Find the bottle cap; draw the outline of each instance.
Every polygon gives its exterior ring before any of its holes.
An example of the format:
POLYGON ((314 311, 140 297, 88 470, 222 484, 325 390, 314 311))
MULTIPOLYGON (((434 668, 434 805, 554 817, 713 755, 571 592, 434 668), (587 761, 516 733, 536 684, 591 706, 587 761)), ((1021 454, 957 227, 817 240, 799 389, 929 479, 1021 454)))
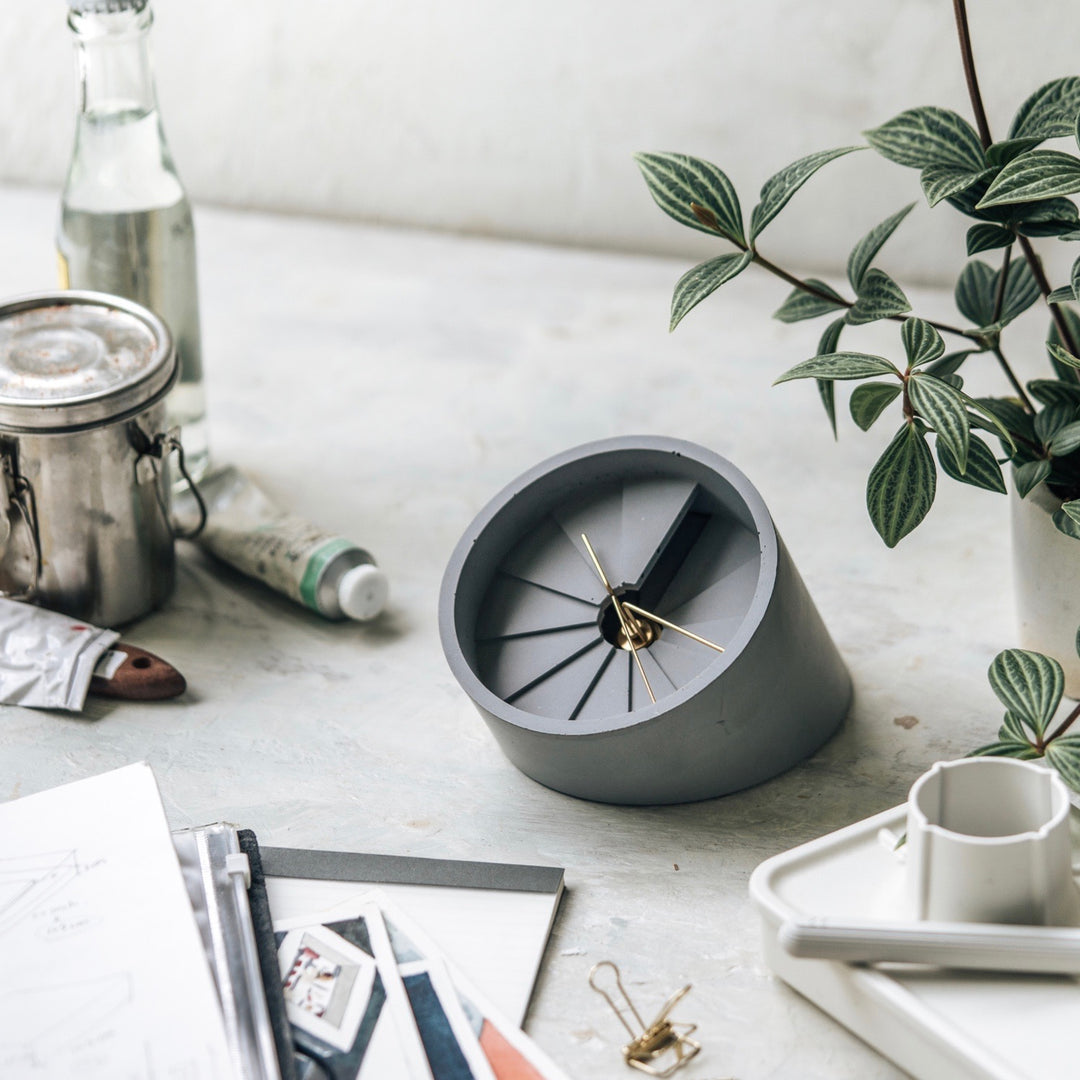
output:
POLYGON ((375 565, 369 563, 351 568, 343 576, 338 585, 338 601, 344 614, 350 618, 360 621, 370 620, 382 611, 388 598, 389 587, 386 575, 375 565))

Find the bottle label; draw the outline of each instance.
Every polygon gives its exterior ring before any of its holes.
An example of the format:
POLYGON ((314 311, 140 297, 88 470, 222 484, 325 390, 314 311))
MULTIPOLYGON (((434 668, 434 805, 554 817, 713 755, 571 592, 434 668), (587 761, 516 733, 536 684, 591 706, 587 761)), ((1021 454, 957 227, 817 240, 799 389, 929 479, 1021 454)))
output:
POLYGON ((59 288, 63 290, 67 290, 71 288, 68 260, 61 251, 57 250, 57 255, 59 288))

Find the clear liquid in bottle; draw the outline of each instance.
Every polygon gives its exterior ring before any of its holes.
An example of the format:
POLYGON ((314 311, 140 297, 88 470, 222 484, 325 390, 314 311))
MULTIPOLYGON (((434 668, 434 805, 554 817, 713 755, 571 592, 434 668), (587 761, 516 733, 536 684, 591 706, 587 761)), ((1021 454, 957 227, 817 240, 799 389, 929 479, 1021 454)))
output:
POLYGON ((142 7, 105 14, 72 12, 69 21, 79 47, 81 95, 74 150, 62 197, 57 241, 63 287, 100 291, 128 298, 151 309, 165 321, 173 336, 179 363, 179 381, 167 400, 168 423, 180 425, 188 472, 197 480, 205 473, 208 463, 194 227, 190 205, 169 153, 158 115, 145 39, 150 26, 150 10, 142 7))

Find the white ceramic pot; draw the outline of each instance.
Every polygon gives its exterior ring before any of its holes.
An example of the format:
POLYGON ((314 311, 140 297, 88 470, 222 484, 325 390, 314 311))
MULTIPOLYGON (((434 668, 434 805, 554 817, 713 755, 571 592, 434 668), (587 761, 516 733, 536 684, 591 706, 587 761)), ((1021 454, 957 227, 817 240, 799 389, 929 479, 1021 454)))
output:
POLYGON ((1080 626, 1080 541, 1060 533, 1053 524, 1052 515, 1062 504, 1044 485, 1040 485, 1022 499, 1011 491, 1013 572, 1014 590, 1021 647, 1053 656, 1061 663, 1065 673, 1065 692, 1071 698, 1080 699, 1080 659, 1077 652, 1077 631, 1080 626))

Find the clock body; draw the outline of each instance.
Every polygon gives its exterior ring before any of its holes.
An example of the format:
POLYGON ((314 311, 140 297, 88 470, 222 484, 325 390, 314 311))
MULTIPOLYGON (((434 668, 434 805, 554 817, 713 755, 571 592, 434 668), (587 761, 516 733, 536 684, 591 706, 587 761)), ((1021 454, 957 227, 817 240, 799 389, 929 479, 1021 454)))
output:
POLYGON ((820 746, 844 719, 852 697, 850 677, 757 491, 737 468, 720 456, 688 442, 654 435, 608 439, 566 451, 526 472, 491 500, 465 532, 447 566, 440 597, 440 633, 448 664, 513 764, 547 787, 583 798, 622 804, 676 803, 718 796, 761 782, 800 761, 820 746), (635 651, 614 599, 655 616, 635 651))

